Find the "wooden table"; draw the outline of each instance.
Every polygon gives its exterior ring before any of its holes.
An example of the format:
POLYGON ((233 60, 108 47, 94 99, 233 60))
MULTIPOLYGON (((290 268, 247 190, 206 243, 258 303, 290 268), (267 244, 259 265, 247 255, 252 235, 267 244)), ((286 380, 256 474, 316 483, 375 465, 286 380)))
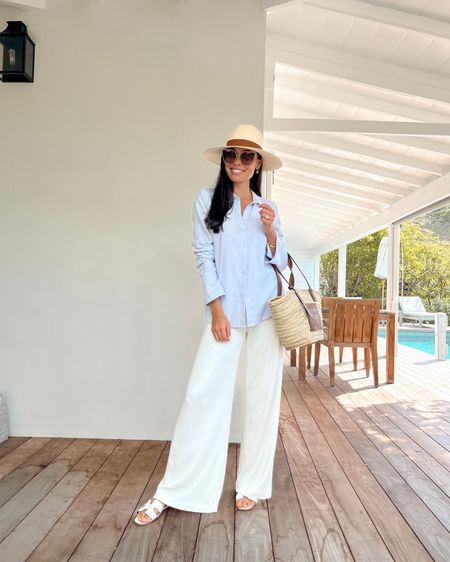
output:
POLYGON ((379 316, 380 320, 386 320, 386 382, 389 384, 393 384, 395 375, 394 371, 395 367, 395 338, 396 316, 395 312, 389 312, 385 310, 381 310, 379 316))
MULTIPOLYGON (((386 384, 393 384, 395 376, 395 328, 396 316, 394 312, 389 312, 385 310, 381 310, 379 314, 379 318, 386 321, 386 384)), ((299 348, 299 360, 298 362, 299 380, 305 380, 306 372, 306 356, 308 353, 308 364, 310 364, 312 346, 304 346, 299 348)), ((297 354, 295 349, 291 351, 291 366, 296 366, 296 358, 297 354)))

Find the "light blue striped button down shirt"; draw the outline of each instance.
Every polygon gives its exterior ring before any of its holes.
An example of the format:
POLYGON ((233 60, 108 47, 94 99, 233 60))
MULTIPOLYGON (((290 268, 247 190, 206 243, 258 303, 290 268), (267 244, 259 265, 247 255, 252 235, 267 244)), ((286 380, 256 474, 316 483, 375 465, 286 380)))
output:
POLYGON ((275 264, 282 272, 287 266, 287 252, 285 246, 277 207, 274 202, 259 196, 252 192, 252 202, 248 204, 242 215, 239 197, 234 193, 234 203, 223 223, 223 230, 216 234, 207 228, 204 221, 210 207, 214 188, 204 188, 198 194, 192 210, 194 239, 192 243, 196 259, 196 264, 201 276, 206 322, 211 323, 212 317, 208 303, 221 296, 222 308, 232 327, 253 326, 271 316, 271 311, 267 303, 268 299, 277 295, 277 281, 275 271, 271 264, 275 264), (273 208, 276 214, 274 226, 277 235, 276 252, 273 256, 261 223, 258 203, 267 203, 273 208))

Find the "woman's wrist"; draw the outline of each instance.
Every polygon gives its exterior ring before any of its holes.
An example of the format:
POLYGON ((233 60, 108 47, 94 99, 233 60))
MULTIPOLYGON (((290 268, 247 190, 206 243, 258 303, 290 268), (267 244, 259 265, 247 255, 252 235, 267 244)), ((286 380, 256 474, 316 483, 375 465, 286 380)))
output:
POLYGON ((220 296, 209 303, 210 310, 213 316, 214 315, 219 314, 223 312, 222 303, 221 304, 221 300, 220 296))
POLYGON ((275 248, 276 246, 277 235, 275 230, 273 230, 266 234, 267 238, 267 243, 268 243, 270 247, 275 248))

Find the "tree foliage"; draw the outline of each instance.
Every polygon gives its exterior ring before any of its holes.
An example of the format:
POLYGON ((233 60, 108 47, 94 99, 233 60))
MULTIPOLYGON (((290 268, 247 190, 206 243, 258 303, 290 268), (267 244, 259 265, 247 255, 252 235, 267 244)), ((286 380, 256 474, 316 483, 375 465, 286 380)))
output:
POLYGON ((414 222, 420 225, 424 229, 430 230, 441 239, 450 242, 450 204, 444 207, 423 215, 414 220, 414 222))
MULTIPOLYGON (((450 311, 450 243, 437 236, 430 230, 421 226, 424 222, 419 220, 414 222, 404 222, 401 227, 401 253, 399 294, 406 296, 420 296, 429 311, 450 311)), ((383 236, 387 236, 387 230, 383 229, 347 246, 346 297, 381 298, 383 281, 374 276, 379 244, 383 236)), ((337 296, 338 260, 338 250, 321 255, 321 293, 326 296, 337 296)))
POLYGON ((428 229, 421 229, 419 225, 407 222, 402 225, 401 234, 403 261, 403 294, 407 296, 419 295, 428 309, 433 311, 441 308, 442 304, 450 305, 450 243, 440 239, 428 229))

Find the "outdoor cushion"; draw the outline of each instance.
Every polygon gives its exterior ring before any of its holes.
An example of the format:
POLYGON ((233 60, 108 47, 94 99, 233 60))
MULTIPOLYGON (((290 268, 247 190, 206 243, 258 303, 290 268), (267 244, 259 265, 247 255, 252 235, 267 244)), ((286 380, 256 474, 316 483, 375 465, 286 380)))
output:
POLYGON ((399 305, 403 313, 427 313, 426 309, 420 297, 418 296, 408 296, 406 297, 399 297, 398 302, 399 300, 399 305))

